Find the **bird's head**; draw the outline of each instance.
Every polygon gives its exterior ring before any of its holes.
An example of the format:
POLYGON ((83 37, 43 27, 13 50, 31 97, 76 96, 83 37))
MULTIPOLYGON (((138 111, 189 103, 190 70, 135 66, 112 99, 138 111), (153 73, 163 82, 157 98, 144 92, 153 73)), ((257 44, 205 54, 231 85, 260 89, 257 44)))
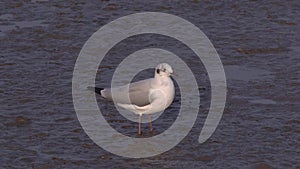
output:
POLYGON ((173 73, 172 67, 168 64, 166 63, 160 63, 155 69, 155 74, 160 76, 164 76, 168 77, 172 75, 173 73))

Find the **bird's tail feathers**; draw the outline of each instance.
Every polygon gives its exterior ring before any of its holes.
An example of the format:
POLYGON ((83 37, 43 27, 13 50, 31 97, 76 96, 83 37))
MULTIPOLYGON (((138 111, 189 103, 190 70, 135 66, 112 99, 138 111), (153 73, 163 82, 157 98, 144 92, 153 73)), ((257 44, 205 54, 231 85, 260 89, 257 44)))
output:
POLYGON ((104 88, 94 87, 88 86, 90 87, 87 87, 88 90, 93 91, 96 93, 101 95, 101 91, 105 89, 104 88))

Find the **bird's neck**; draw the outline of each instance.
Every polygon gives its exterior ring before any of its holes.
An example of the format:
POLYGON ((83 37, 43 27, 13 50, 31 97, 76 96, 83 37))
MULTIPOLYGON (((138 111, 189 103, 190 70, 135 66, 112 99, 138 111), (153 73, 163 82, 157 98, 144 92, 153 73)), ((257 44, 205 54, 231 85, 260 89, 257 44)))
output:
POLYGON ((170 78, 169 76, 165 76, 156 74, 155 77, 154 76, 156 82, 160 84, 162 84, 167 82, 171 79, 170 78))
POLYGON ((171 78, 169 76, 165 75, 155 74, 154 78, 157 79, 166 79, 171 78))

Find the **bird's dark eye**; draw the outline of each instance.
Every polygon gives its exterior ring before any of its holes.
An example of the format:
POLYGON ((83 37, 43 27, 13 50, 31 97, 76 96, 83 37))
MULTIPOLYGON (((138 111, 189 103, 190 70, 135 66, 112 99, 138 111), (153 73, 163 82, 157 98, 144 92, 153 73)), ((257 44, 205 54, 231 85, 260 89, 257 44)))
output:
POLYGON ((158 69, 156 71, 158 75, 160 72, 160 70, 158 69))
POLYGON ((166 69, 162 69, 163 72, 166 72, 166 69))

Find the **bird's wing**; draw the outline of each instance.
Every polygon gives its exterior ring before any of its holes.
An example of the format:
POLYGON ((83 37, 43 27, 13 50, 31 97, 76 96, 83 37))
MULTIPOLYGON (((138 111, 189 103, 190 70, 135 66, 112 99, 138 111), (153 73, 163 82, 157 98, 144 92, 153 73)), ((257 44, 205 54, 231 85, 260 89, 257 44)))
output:
POLYGON ((133 104, 127 104, 117 103, 117 105, 123 108, 133 112, 137 114, 149 114, 159 112, 165 109, 167 104, 166 99, 167 101, 166 95, 160 90, 155 89, 157 90, 152 90, 151 89, 149 99, 150 97, 150 103, 144 106, 140 106, 133 104))
POLYGON ((151 87, 151 85, 153 78, 149 79, 148 79, 132 83, 128 85, 112 88, 107 88, 102 91, 102 93, 103 97, 108 98, 106 99, 112 100, 112 91, 114 94, 114 98, 115 102, 125 104, 134 104, 139 106, 143 106, 149 104, 149 94, 151 87), (128 96, 127 89, 129 89, 129 100, 127 96, 128 96))
POLYGON ((132 104, 127 104, 117 103, 117 105, 123 108, 135 113, 136 114, 143 114, 149 110, 150 110, 150 104, 149 104, 145 106, 139 106, 132 104))
POLYGON ((150 87, 151 89, 151 84, 154 79, 155 78, 149 78, 151 79, 147 79, 139 81, 129 84, 129 92, 139 92, 147 90, 149 93, 150 87))

